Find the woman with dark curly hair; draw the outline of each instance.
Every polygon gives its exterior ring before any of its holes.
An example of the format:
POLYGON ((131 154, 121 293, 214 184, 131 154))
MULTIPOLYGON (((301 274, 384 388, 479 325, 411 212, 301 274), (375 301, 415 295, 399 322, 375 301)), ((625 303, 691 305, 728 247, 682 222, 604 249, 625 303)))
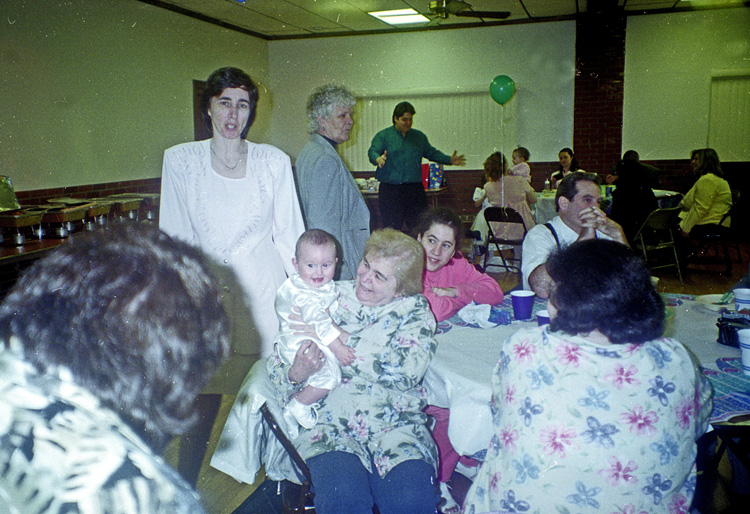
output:
POLYGON ((694 494, 696 441, 705 432, 711 407, 711 389, 688 351, 677 341, 661 337, 664 324, 664 304, 650 281, 650 275, 642 260, 627 247, 617 242, 594 239, 573 243, 550 257, 546 266, 553 282, 548 307, 551 323, 547 326, 521 330, 504 342, 492 382, 494 434, 483 464, 463 506, 466 513, 493 511, 564 511, 593 506, 603 512, 687 512, 694 494))
POLYGON ((229 324, 220 296, 220 289, 206 258, 198 249, 173 239, 153 227, 130 223, 115 225, 105 231, 78 234, 27 269, 0 305, 0 470, 0 512, 66 512, 91 513, 137 512, 143 514, 202 514, 204 510, 195 492, 159 457, 176 434, 187 432, 199 419, 193 402, 229 351, 229 324))

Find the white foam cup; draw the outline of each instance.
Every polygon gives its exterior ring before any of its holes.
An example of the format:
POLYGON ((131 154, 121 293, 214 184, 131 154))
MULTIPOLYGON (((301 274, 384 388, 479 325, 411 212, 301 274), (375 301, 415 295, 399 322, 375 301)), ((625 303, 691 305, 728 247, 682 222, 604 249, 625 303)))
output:
POLYGON ((735 303, 735 310, 738 311, 745 309, 750 311, 750 288, 738 288, 733 290, 734 297, 735 303))
POLYGON ((742 329, 737 332, 741 353, 742 368, 745 375, 750 375, 750 329, 742 329))

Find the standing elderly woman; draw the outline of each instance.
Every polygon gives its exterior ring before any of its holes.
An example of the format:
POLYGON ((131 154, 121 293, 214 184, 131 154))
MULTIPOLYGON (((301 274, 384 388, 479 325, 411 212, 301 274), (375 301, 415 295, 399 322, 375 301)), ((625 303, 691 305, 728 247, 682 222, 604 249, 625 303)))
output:
POLYGON ((471 514, 490 511, 573 512, 595 509, 599 512, 687 512, 695 490, 697 439, 705 432, 711 407, 711 389, 688 351, 677 341, 661 338, 664 325, 664 305, 642 260, 623 244, 594 238, 574 243, 546 260, 552 283, 548 307, 551 325, 519 331, 504 342, 492 381, 494 434, 482 467, 464 503, 463 512, 471 514))
MULTIPOLYGON (((694 173, 699 175, 698 180, 685 196, 680 204, 684 211, 680 213, 681 220, 679 224, 681 234, 686 238, 690 233, 693 237, 699 236, 719 224, 732 205, 732 195, 730 187, 723 174, 717 152, 711 148, 695 150, 691 153, 691 165, 694 173)), ((723 226, 728 227, 731 221, 728 217, 723 226)))
POLYGON ((299 192, 307 229, 321 229, 333 235, 341 246, 340 267, 335 278, 348 281, 355 277, 365 243, 369 235, 370 212, 349 170, 337 152, 337 145, 348 141, 353 123, 353 111, 356 101, 355 96, 344 87, 330 84, 314 90, 307 102, 307 114, 310 125, 311 139, 301 151, 296 161, 296 170, 299 192))
MULTIPOLYGON (((392 229, 374 231, 367 241, 355 281, 340 283, 339 307, 333 315, 334 322, 350 334, 347 344, 356 350, 357 358, 353 365, 342 368, 342 384, 320 402, 318 423, 313 429, 301 430, 294 443, 311 470, 315 493, 315 509, 318 514, 371 514, 375 504, 381 513, 434 514, 439 499, 435 483, 436 449, 426 425, 427 417, 421 410, 426 406, 419 386, 436 350, 435 323, 427 302, 420 293, 424 253, 420 244, 411 237, 392 229)), ((301 347, 292 365, 288 367, 278 359, 268 359, 271 379, 281 391, 291 394, 312 374, 322 366, 324 355, 314 343, 308 342, 301 347)))
POLYGON ((211 139, 177 145, 165 151, 162 174, 160 228, 167 233, 204 250, 217 266, 217 274, 225 279, 224 297, 232 322, 233 353, 204 393, 214 393, 210 398, 202 394, 200 408, 206 410, 201 428, 208 431, 189 444, 181 444, 181 451, 195 450, 198 455, 180 457, 180 468, 190 482, 195 483, 210 429, 220 403, 220 394, 234 395, 258 354, 264 356, 271 353, 278 325, 274 307, 275 293, 286 277, 294 272, 292 262, 296 241, 304 230, 289 157, 273 146, 248 142, 245 138, 255 118, 258 90, 248 75, 237 68, 226 67, 214 71, 207 79, 201 104, 204 119, 214 132, 211 139), (182 466, 185 460, 191 461, 189 472, 182 466))

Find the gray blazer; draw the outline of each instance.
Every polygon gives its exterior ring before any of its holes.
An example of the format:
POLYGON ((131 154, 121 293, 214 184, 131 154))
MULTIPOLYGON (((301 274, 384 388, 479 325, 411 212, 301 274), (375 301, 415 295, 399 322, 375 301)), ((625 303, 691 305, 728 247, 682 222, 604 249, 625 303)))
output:
POLYGON ((370 211, 353 177, 334 147, 324 138, 318 134, 313 134, 310 140, 301 151, 297 158, 295 168, 302 209, 307 229, 318 228, 331 233, 340 244, 343 254, 343 261, 338 279, 347 280, 355 278, 357 268, 362 257, 365 242, 369 235, 370 211))

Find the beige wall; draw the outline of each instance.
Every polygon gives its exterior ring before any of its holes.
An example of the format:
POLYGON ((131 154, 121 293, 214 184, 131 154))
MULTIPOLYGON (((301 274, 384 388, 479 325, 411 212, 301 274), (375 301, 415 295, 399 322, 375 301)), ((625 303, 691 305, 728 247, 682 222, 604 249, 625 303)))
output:
MULTIPOLYGON (((332 80, 346 85, 359 94, 383 94, 420 92, 486 88, 495 75, 507 74, 516 81, 518 96, 518 138, 532 150, 534 160, 554 160, 557 150, 572 140, 575 23, 567 22, 514 25, 479 29, 267 42, 132 0, 83 0, 53 1, 1 0, 0 13, 0 174, 11 176, 18 191, 158 177, 164 148, 192 139, 192 79, 203 79, 218 66, 231 65, 243 68, 260 83, 261 99, 257 120, 249 135, 251 140, 276 144, 294 158, 307 140, 304 101, 312 88, 332 80)), ((645 159, 685 158, 685 150, 705 144, 707 130, 708 84, 712 68, 750 67, 750 8, 680 14, 628 17, 623 146, 637 148, 645 159)))
POLYGON ((687 13, 629 17, 627 24, 623 126, 623 149, 636 148, 643 159, 688 159, 690 149, 704 147, 708 144, 711 74, 715 71, 744 69, 750 72, 750 8, 741 8, 687 13))
MULTIPOLYGON (((415 93, 477 91, 489 91, 490 82, 498 75, 507 75, 515 81, 518 115, 517 140, 503 145, 512 149, 519 143, 529 148, 535 160, 555 159, 560 148, 572 145, 575 30, 575 22, 557 22, 505 26, 463 30, 449 30, 349 37, 279 41, 270 44, 270 66, 273 91, 284 100, 276 105, 272 121, 273 142, 295 158, 308 139, 305 118, 305 100, 313 88, 332 81, 348 86, 357 96, 401 94, 393 105, 415 93)), ((468 156, 467 167, 477 170, 493 148, 488 148, 474 156, 468 156)), ((419 128, 420 118, 442 116, 440 112, 419 112, 415 120, 415 128, 419 128)), ((439 147, 444 151, 463 147, 459 141, 439 147)), ((385 117, 381 129, 390 125, 390 119, 385 117)), ((375 133, 358 136, 372 139, 375 133)))
POLYGON ((268 44, 264 41, 132 0, 70 0, 63 2, 40 0, 1 0, 0 6, 0 173, 11 177, 17 191, 155 177, 160 176, 163 149, 193 138, 192 103, 192 79, 204 79, 216 68, 226 65, 239 66, 260 82, 262 95, 258 119, 251 132, 251 140, 268 141, 271 97, 268 93, 268 44))

